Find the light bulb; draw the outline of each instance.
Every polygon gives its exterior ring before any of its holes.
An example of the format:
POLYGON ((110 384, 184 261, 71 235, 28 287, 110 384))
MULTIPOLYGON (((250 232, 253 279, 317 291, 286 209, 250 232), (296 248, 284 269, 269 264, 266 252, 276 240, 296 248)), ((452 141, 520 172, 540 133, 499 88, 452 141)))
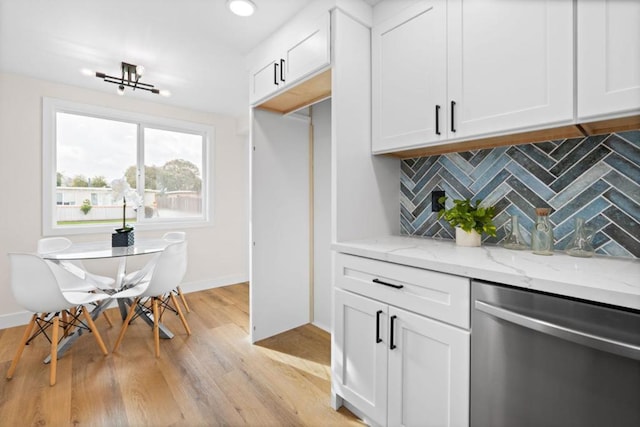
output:
POLYGON ((255 4, 249 0, 228 0, 227 5, 230 10, 236 15, 245 17, 253 14, 256 8, 255 4))
POLYGON ((162 96, 166 97, 170 97, 171 96, 171 92, 168 90, 160 90, 159 94, 162 96))
POLYGON ((142 76, 143 75, 145 70, 144 66, 140 65, 137 65, 136 68, 136 73, 138 77, 142 76))
POLYGON ((124 95, 124 87, 123 85, 119 85, 117 91, 118 95, 124 95))

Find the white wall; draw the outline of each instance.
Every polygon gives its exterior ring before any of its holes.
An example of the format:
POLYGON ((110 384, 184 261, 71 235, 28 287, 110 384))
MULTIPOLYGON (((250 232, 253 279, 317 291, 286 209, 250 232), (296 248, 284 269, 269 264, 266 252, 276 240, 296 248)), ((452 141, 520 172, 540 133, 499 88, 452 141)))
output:
POLYGON ((331 100, 326 100, 312 107, 313 139, 313 151, 314 218, 314 301, 313 324, 327 331, 331 331, 332 305, 332 276, 331 253, 331 100))
MULTIPOLYGON (((15 301, 10 290, 8 252, 35 252, 37 240, 42 237, 42 97, 50 97, 174 119, 206 124, 215 127, 213 179, 213 227, 185 228, 189 242, 189 267, 181 289, 188 291, 248 281, 248 135, 237 135, 235 118, 179 108, 73 87, 6 73, 0 73, 0 185, 2 189, 0 200, 0 329, 27 322, 27 315, 15 301)), ((105 275, 114 274, 117 266, 115 260, 101 260, 84 263, 87 267, 105 275)), ((69 236, 74 241, 105 240, 109 236, 95 235, 69 236)), ((160 237, 166 230, 136 233, 140 237, 160 237)), ((127 262, 131 270, 145 261, 144 257, 134 257, 127 262)))

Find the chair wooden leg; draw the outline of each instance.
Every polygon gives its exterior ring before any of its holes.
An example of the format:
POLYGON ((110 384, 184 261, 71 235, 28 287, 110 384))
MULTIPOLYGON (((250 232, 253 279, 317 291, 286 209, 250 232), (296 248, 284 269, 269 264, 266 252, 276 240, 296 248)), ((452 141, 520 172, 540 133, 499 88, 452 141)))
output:
POLYGON ((87 323, 96 340, 104 355, 108 354, 106 347, 92 319, 90 313, 86 309, 86 307, 81 307, 82 310, 87 323))
POLYGON ((56 382, 57 357, 57 353, 59 329, 59 314, 56 314, 53 319, 51 342, 51 350, 50 373, 50 386, 54 386, 56 382))
POLYGON ((62 315, 63 331, 63 337, 67 337, 70 329, 71 327, 69 324, 68 320, 68 316, 67 311, 64 311, 61 313, 62 315))
POLYGON ((125 320, 124 320, 117 340, 112 351, 115 352, 118 348, 122 340, 130 322, 135 312, 136 307, 139 300, 139 298, 136 298, 131 305, 129 312, 125 320))
POLYGON ((110 327, 113 327, 113 324, 111 320, 106 311, 104 311, 102 312, 103 316, 110 327))
POLYGON ((152 299, 152 303, 154 322, 153 330, 154 336, 155 354, 158 359, 160 357, 159 336, 159 317, 158 302, 158 298, 154 297, 152 299))
POLYGON ((177 300, 173 294, 171 292, 170 296, 182 323, 188 335, 192 335, 188 324, 184 315, 177 302, 177 300))
POLYGON ((190 309, 188 305, 185 297, 179 286, 176 289, 179 296, 185 308, 187 313, 190 313, 190 309))
POLYGON ((15 371, 18 362, 22 354, 27 342, 31 336, 32 333, 35 326, 36 320, 38 316, 36 312, 32 317, 29 323, 25 329, 25 331, 21 341, 6 376, 7 380, 11 379, 15 371))

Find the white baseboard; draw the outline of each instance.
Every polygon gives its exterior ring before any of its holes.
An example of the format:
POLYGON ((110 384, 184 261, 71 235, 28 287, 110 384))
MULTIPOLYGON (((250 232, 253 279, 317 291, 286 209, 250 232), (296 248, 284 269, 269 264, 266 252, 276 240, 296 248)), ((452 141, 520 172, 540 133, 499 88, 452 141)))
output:
POLYGON ((25 311, 20 312, 2 315, 0 315, 0 329, 4 329, 17 326, 26 325, 29 321, 33 313, 25 311))
POLYGON ((314 321, 311 324, 323 330, 328 333, 331 333, 331 328, 321 323, 314 321))
POLYGON ((247 282, 249 281, 249 277, 245 275, 230 275, 210 280, 206 280, 194 282, 185 282, 180 285, 181 290, 185 293, 193 292, 227 286, 247 282))
MULTIPOLYGON (((187 293, 231 285, 246 282, 249 280, 248 276, 242 275, 231 275, 209 280, 182 283, 180 286, 183 292, 187 293)), ((32 313, 25 311, 21 311, 14 313, 0 315, 0 329, 4 329, 27 324, 31 317, 32 313)), ((111 302, 110 307, 116 307, 116 302, 115 300, 111 302)))

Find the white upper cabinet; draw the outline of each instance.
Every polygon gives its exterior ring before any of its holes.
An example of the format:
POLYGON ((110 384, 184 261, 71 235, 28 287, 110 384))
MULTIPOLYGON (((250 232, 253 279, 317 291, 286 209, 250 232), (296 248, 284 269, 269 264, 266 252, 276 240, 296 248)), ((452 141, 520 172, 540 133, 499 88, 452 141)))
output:
POLYGON ((268 59, 256 65, 250 73, 250 101, 252 105, 264 100, 272 95, 297 83, 330 65, 330 12, 325 12, 319 17, 309 22, 308 26, 304 26, 304 30, 293 36, 284 44, 270 51, 275 52, 268 59))
POLYGON ((640 114, 640 2, 628 0, 577 0, 577 77, 578 99, 577 112, 579 121, 617 117, 635 114, 640 114))
POLYGON ((251 73, 250 79, 251 101, 252 102, 262 99, 273 93, 278 89, 280 84, 279 63, 273 60, 268 60, 268 61, 255 69, 251 73))
POLYGON ((518 2, 498 0, 423 0, 374 25, 372 46, 373 66, 373 153, 380 153, 520 131, 534 130, 551 125, 573 123, 573 6, 571 0, 557 0, 518 2))
POLYGON ((287 83, 299 81, 316 71, 321 69, 330 64, 330 15, 327 13, 321 16, 306 32, 302 34, 298 40, 286 49, 283 65, 287 83))
POLYGON ((446 85, 447 80, 446 71, 446 0, 434 0, 420 3, 399 13, 373 28, 372 35, 373 90, 372 94, 373 112, 373 151, 381 151, 414 145, 417 141, 428 143, 445 139, 446 107, 447 100, 446 85))
POLYGON ((448 47, 448 92, 451 121, 449 125, 449 139, 468 138, 512 131, 523 131, 573 122, 573 8, 572 0, 509 1, 504 0, 448 0, 448 47))

